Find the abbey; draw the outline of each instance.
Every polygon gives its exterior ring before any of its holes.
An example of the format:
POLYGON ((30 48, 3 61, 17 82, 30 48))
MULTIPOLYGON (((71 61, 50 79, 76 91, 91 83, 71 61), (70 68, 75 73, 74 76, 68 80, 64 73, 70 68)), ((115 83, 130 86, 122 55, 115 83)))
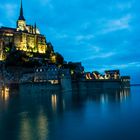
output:
POLYGON ((25 24, 27 23, 24 17, 23 10, 22 2, 21 0, 21 4, 19 17, 16 24, 17 25, 16 28, 2 27, 0 27, 0 60, 6 59, 5 58, 5 53, 7 52, 14 46, 15 49, 27 52, 31 52, 36 53, 45 54, 47 49, 47 44, 46 39, 44 35, 40 34, 40 32, 36 25, 36 22, 34 26, 25 24))

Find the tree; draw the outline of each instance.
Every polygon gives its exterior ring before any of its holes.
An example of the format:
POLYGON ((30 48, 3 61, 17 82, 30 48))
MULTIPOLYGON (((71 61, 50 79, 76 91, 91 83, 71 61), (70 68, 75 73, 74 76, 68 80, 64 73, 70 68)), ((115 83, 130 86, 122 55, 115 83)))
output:
POLYGON ((61 66, 64 62, 64 59, 62 55, 57 52, 55 54, 56 58, 56 62, 57 64, 61 64, 61 66))

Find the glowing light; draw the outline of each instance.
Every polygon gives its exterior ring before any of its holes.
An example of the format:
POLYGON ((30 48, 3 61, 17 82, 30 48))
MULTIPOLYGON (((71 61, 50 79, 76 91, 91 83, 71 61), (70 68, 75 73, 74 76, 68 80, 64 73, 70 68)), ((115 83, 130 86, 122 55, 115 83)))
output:
POLYGON ((87 78, 85 79, 90 80, 92 79, 89 72, 88 74, 87 72, 86 77, 87 78))
POLYGON ((52 103, 52 108, 54 112, 56 111, 57 107, 57 96, 56 95, 52 95, 51 99, 52 103))
POLYGON ((24 46, 23 51, 25 51, 26 53, 27 49, 26 46, 25 48, 24 46))
POLYGON ((98 75, 95 73, 93 73, 93 74, 96 80, 97 78, 98 80, 98 75))
POLYGON ((38 45, 38 52, 42 54, 46 53, 46 45, 40 44, 42 45, 38 45))
POLYGON ((74 70, 71 70, 71 75, 75 74, 74 73, 74 70))
POLYGON ((9 88, 8 87, 4 87, 2 90, 2 94, 1 95, 3 99, 3 100, 7 101, 9 98, 9 88))
POLYGON ((37 53, 37 49, 35 47, 33 50, 34 53, 37 53))
POLYGON ((57 80, 50 80, 48 81, 52 84, 58 84, 60 82, 57 80))
POLYGON ((7 32, 6 36, 13 36, 13 34, 8 34, 7 32))
POLYGON ((54 63, 56 63, 56 56, 54 54, 51 58, 51 61, 54 63))

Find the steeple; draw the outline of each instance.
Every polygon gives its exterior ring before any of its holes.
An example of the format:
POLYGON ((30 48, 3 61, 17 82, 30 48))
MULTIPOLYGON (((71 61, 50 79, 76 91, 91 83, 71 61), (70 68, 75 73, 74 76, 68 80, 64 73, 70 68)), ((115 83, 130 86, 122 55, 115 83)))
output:
POLYGON ((23 16, 23 11, 22 0, 21 1, 20 14, 18 20, 24 20, 25 22, 24 14, 23 16))
POLYGON ((36 21, 34 27, 35 33, 36 35, 36 28, 37 30, 36 21))
POLYGON ((18 19, 17 22, 17 31, 21 30, 19 31, 25 31, 26 29, 26 22, 24 17, 23 12, 22 0, 21 1, 20 14, 18 19))

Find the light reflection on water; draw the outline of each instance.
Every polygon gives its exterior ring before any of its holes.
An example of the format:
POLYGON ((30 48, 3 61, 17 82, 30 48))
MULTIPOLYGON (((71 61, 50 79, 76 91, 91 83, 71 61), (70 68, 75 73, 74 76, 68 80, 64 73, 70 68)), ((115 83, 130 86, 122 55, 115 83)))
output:
POLYGON ((3 100, 6 101, 9 99, 9 93, 10 95, 9 91, 10 93, 9 89, 10 90, 8 86, 5 86, 1 88, 0 91, 0 95, 3 100))
POLYGON ((119 132, 122 133, 120 129, 120 124, 124 125, 125 124, 130 121, 127 117, 126 122, 124 122, 123 114, 122 110, 126 111, 126 117, 129 113, 130 109, 125 106, 128 105, 133 104, 133 100, 131 94, 136 94, 132 92, 130 95, 130 89, 99 90, 97 91, 80 91, 78 90, 66 92, 58 91, 45 91, 41 93, 38 90, 38 93, 32 91, 30 94, 26 93, 26 88, 23 93, 23 90, 21 95, 19 90, 9 91, 8 95, 5 96, 3 92, 0 92, 0 139, 21 140, 55 140, 59 139, 63 140, 67 140, 74 139, 72 140, 81 139, 102 139, 105 135, 107 138, 112 137, 117 139, 116 134, 119 139, 119 132), (114 131, 111 130, 111 126, 114 127, 114 131), (100 131, 105 128, 104 132, 100 131), (109 134, 110 130, 113 134, 109 134))

